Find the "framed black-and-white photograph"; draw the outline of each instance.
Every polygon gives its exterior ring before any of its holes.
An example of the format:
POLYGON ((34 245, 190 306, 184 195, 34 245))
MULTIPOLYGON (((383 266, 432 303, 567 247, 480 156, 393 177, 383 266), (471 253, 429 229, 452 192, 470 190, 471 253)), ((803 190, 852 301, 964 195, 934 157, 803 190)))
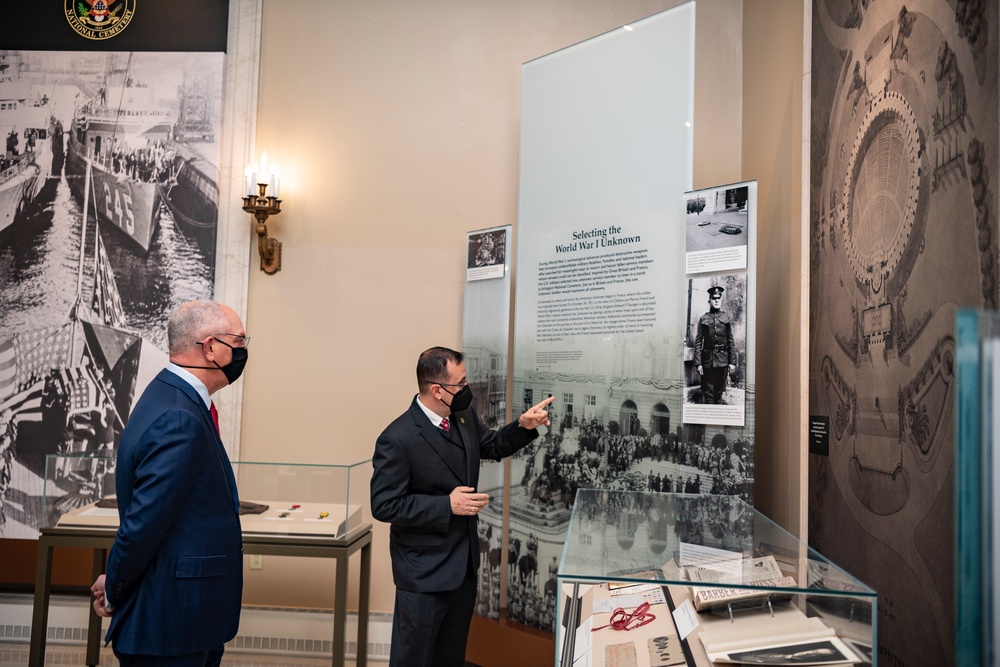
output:
POLYGON ((507 235, 507 227, 497 229, 468 233, 467 280, 471 281, 495 278, 502 278, 505 274, 507 235))
POLYGON ((758 664, 767 665, 822 665, 860 662, 858 658, 839 640, 834 638, 826 640, 789 644, 738 651, 732 651, 722 656, 716 656, 712 661, 718 663, 734 663, 748 665, 758 664))
POLYGON ((688 282, 687 307, 687 328, 685 356, 686 384, 684 397, 683 418, 685 423, 744 426, 745 418, 746 363, 746 307, 747 282, 745 273, 692 278, 688 282))
POLYGON ((756 222, 756 182, 747 182, 685 193, 684 227, 685 231, 685 273, 689 274, 748 269, 748 250, 751 227, 756 222))
POLYGON ((189 299, 211 299, 214 293, 218 215, 219 145, 225 53, 219 52, 101 52, 0 50, 0 128, 6 140, 0 159, 0 336, 0 425, 4 458, 0 459, 0 537, 32 538, 59 513, 98 499, 134 400, 167 359, 167 316, 189 299), (46 480, 46 455, 76 457, 50 469, 46 480))

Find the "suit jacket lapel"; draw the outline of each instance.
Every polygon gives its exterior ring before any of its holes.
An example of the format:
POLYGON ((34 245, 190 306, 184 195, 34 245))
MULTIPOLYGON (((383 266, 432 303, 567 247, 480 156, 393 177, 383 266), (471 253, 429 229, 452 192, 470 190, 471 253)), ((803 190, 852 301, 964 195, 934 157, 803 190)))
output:
POLYGON ((464 484, 468 478, 465 463, 462 459, 462 451, 454 443, 447 439, 441 429, 434 426, 416 403, 416 398, 411 408, 411 416, 420 435, 433 451, 439 455, 454 474, 464 484))
POLYGON ((471 428, 466 417, 469 412, 465 411, 454 416, 452 423, 456 425, 461 435, 461 439, 465 450, 467 478, 465 478, 468 485, 471 480, 477 479, 476 471, 475 469, 479 464, 478 456, 474 456, 474 448, 479 444, 474 442, 471 428))

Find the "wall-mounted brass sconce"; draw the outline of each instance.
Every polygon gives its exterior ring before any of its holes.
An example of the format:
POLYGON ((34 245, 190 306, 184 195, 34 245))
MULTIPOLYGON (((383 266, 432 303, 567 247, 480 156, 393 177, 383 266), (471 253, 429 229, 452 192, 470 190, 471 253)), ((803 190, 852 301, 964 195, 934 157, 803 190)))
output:
POLYGON ((258 249, 261 260, 260 269, 271 276, 281 269, 281 243, 276 239, 268 235, 267 224, 268 217, 279 214, 281 201, 278 197, 280 185, 280 176, 273 166, 269 172, 266 152, 261 157, 261 169, 259 173, 253 165, 247 167, 245 185, 245 195, 243 199, 243 210, 253 215, 256 221, 256 232, 258 236, 258 249), (272 194, 268 196, 267 191, 269 185, 272 189, 272 194), (258 182, 258 177, 268 180, 265 182, 258 182), (258 192, 252 192, 255 185, 258 192))

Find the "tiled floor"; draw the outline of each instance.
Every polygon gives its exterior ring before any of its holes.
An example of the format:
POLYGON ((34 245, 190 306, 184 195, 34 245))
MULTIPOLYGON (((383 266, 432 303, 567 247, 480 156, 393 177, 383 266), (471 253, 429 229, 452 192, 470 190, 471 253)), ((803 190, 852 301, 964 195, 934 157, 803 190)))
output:
MULTIPOLYGON (((332 661, 328 658, 303 659, 297 657, 267 656, 226 651, 222 663, 223 667, 330 667, 332 661)), ((45 666, 64 666, 69 665, 80 667, 84 665, 86 652, 84 647, 77 648, 67 647, 48 647, 46 653, 45 666)), ((0 665, 28 666, 28 649, 27 645, 0 644, 0 665)), ((103 667, 117 667, 118 663, 110 649, 102 649, 100 664, 103 667)), ((369 660, 369 664, 377 667, 388 663, 374 663, 369 660)), ((354 667, 354 661, 348 661, 345 667, 354 667)))
MULTIPOLYGON (((223 667, 329 667, 332 661, 328 658, 314 659, 292 658, 277 656, 266 656, 226 651, 222 663, 223 667)), ((46 652, 45 665, 50 666, 71 666, 82 667, 85 660, 86 648, 49 647, 46 652)), ((28 649, 26 645, 0 643, 0 665, 28 666, 28 649)), ((105 667, 117 667, 118 663, 110 648, 101 650, 100 666, 105 667)), ((368 660, 369 664, 378 667, 387 663, 368 660)), ((347 661, 346 667, 355 667, 354 661, 347 661)), ((478 667, 470 663, 466 663, 466 667, 478 667)))

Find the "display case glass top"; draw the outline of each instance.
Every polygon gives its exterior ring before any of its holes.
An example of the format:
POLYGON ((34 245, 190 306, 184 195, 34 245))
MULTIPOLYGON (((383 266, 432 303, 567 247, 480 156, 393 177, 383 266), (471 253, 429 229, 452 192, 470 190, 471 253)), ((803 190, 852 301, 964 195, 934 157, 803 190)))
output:
MULTIPOLYGON (((232 462, 239 492, 241 521, 244 534, 251 533, 345 538, 370 525, 368 490, 372 467, 369 459, 346 465, 296 464, 257 462, 232 462)), ((49 455, 46 459, 46 476, 41 508, 42 515, 41 526, 117 528, 119 518, 115 490, 115 459, 111 457, 49 455)))
POLYGON ((745 577, 742 568, 730 567, 734 560, 773 556, 785 574, 794 572, 795 586, 809 592, 826 589, 842 594, 874 597, 876 592, 835 565, 736 496, 656 493, 612 490, 581 489, 577 495, 557 576, 602 581, 632 581, 642 572, 642 578, 690 584, 685 567, 708 567, 716 572, 715 584, 756 587, 753 576, 745 577))
POLYGON ((638 665, 710 665, 736 661, 763 664, 876 664, 877 592, 822 556, 737 497, 584 489, 577 493, 552 602, 557 607, 556 666, 569 666, 586 657, 589 665, 619 664, 624 657, 638 665), (814 662, 800 663, 804 655, 814 662))

